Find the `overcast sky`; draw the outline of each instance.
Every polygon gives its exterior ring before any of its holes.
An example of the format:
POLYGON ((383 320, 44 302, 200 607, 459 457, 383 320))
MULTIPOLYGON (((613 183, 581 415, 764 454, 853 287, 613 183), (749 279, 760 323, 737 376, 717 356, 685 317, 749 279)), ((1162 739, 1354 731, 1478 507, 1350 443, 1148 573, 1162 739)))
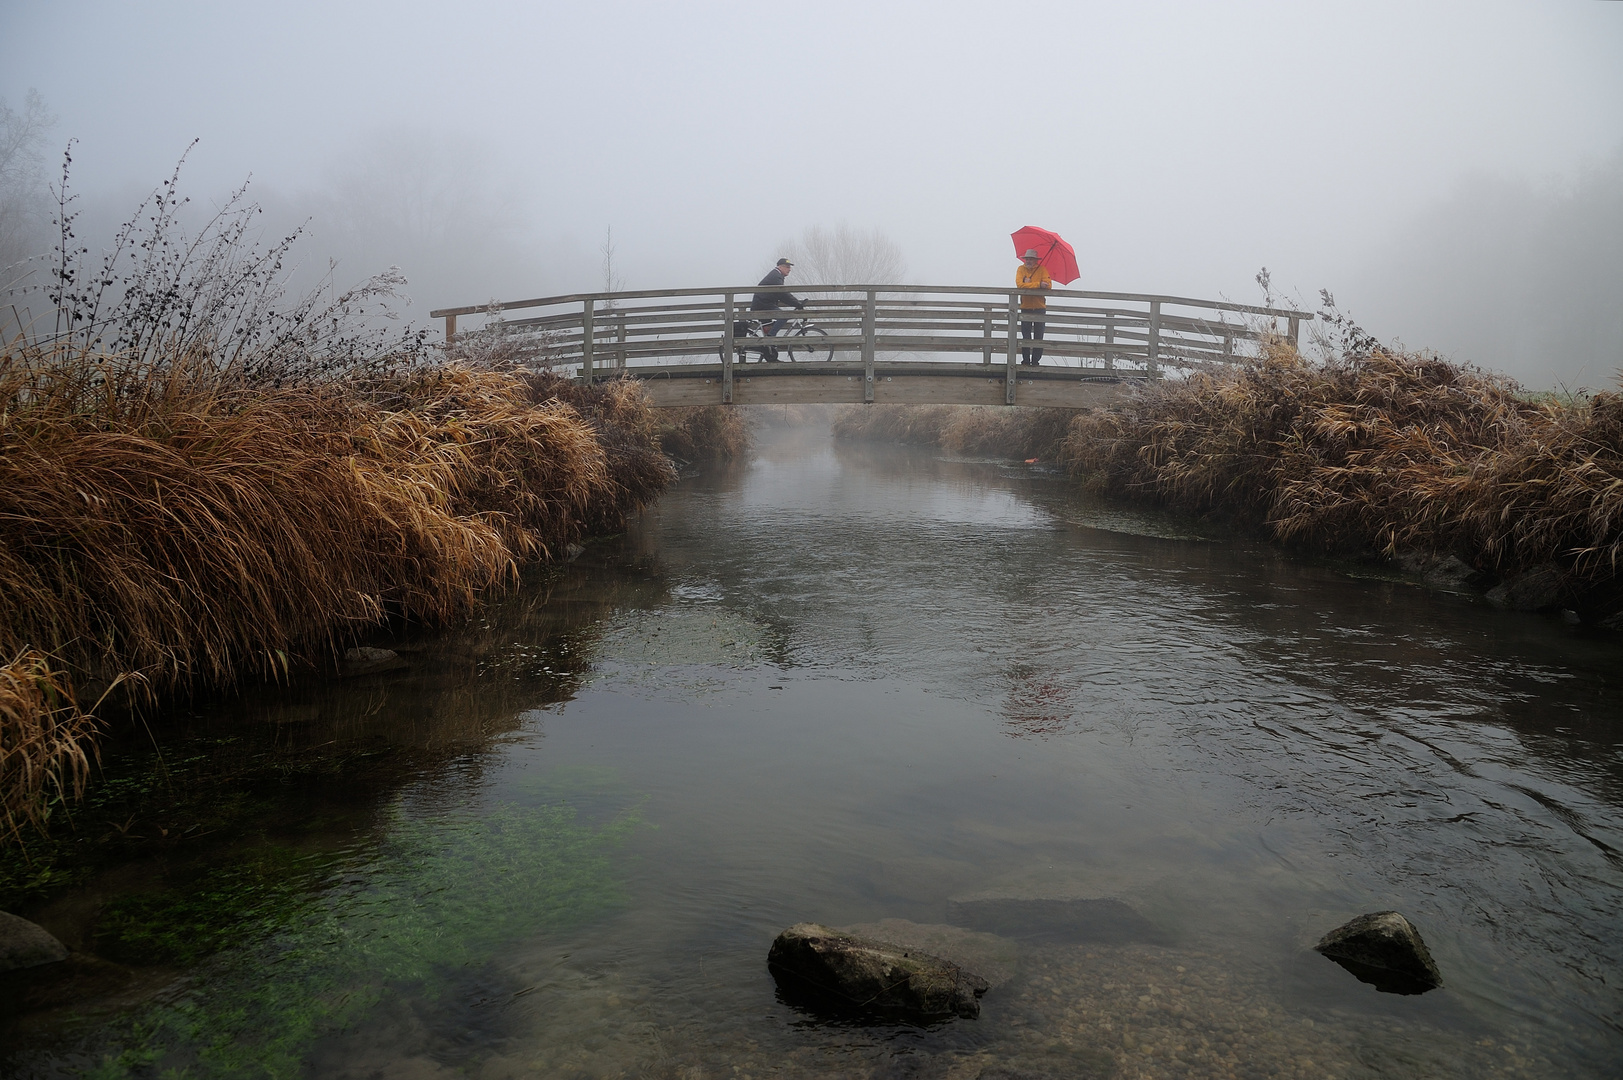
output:
MULTIPOLYGON (((1588 182, 1615 209, 1623 150, 1623 3, 1593 0, 1439 3, 1070 3, 1016 7, 987 3, 544 3, 199 3, 0 0, 0 96, 14 107, 35 87, 58 117, 53 143, 77 137, 76 184, 88 196, 125 198, 156 183, 195 137, 186 190, 216 199, 249 174, 266 205, 316 217, 309 254, 342 253, 353 278, 382 267, 349 265, 359 257, 388 257, 388 243, 350 239, 369 213, 420 237, 400 258, 421 289, 416 308, 599 285, 603 230, 614 227, 617 269, 631 288, 754 282, 785 240, 816 224, 879 227, 901 247, 915 282, 1002 285, 1015 266, 1008 233, 1027 223, 1059 230, 1080 252, 1084 287, 1256 300, 1256 269, 1310 301, 1323 286, 1379 333, 1510 371, 1533 384, 1565 378, 1602 386, 1623 359, 1623 324, 1591 311, 1562 318, 1600 320, 1586 357, 1552 357, 1480 336, 1462 275, 1485 256, 1460 253, 1460 237, 1515 231, 1497 217, 1542 213, 1588 182)), ((1601 252, 1577 275, 1607 295, 1623 297, 1623 272, 1601 252)), ((1518 261, 1508 240, 1488 247, 1488 261, 1518 261)))

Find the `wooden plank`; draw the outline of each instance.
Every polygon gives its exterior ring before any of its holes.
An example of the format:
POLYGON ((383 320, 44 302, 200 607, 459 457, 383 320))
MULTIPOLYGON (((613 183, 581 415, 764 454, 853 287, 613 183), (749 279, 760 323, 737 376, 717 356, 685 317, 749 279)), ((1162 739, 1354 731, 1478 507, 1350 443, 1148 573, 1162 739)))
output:
POLYGON ((860 404, 864 402, 865 381, 860 373, 845 376, 809 375, 764 377, 753 371, 734 382, 734 404, 803 404, 826 403, 860 404))
MULTIPOLYGON (((428 317, 439 318, 449 315, 481 314, 493 308, 504 311, 523 308, 582 304, 587 300, 620 300, 693 296, 719 296, 727 292, 741 293, 758 291, 755 285, 567 294, 491 304, 487 303, 433 310, 428 317)), ((1314 318, 1313 313, 1167 295, 1105 292, 1086 290, 1055 289, 1047 294, 1051 298, 1070 298, 1146 304, 1156 302, 1166 305, 1248 313, 1287 319, 1293 316, 1307 322, 1314 318)), ((816 290, 825 293, 865 293, 870 290, 904 296, 955 295, 1007 296, 1012 291, 1006 288, 958 286, 897 285, 881 283, 814 286, 816 290)))
POLYGON ((643 386, 651 406, 656 408, 687 407, 724 404, 723 389, 720 379, 698 380, 685 380, 648 380, 643 386))
POLYGON ((875 318, 876 293, 869 290, 866 300, 862 335, 862 357, 864 369, 863 401, 871 403, 874 399, 874 374, 876 329, 875 318))
POLYGON ((1008 302, 1008 337, 1005 379, 1005 397, 1004 404, 1013 406, 1016 400, 1016 364, 1019 315, 1019 296, 1017 291, 1010 294, 1008 302))
POLYGON ((735 342, 735 299, 733 294, 727 293, 724 302, 722 360, 723 370, 722 403, 731 404, 733 400, 734 382, 735 342))
MULTIPOLYGON (((988 375, 982 367, 976 377, 940 376, 909 378, 880 376, 875 382, 875 402, 882 404, 948 404, 1002 406, 1005 380, 999 375, 988 375)), ((860 373, 839 377, 808 375, 741 376, 734 385, 734 404, 862 403, 864 382, 860 373)), ((1129 390, 1133 382, 1066 382, 1020 377, 1022 405, 1082 409, 1099 407, 1121 399, 1129 390)), ((643 385, 654 408, 683 407, 721 403, 721 389, 719 379, 651 380, 643 385)))
POLYGON ((1147 340, 1147 357, 1149 370, 1153 373, 1158 372, 1159 346, 1159 334, 1161 311, 1161 304, 1157 301, 1151 303, 1149 329, 1147 340))
POLYGON ((587 300, 583 306, 581 350, 584 380, 589 384, 593 381, 594 373, 593 327, 594 307, 595 300, 587 300))

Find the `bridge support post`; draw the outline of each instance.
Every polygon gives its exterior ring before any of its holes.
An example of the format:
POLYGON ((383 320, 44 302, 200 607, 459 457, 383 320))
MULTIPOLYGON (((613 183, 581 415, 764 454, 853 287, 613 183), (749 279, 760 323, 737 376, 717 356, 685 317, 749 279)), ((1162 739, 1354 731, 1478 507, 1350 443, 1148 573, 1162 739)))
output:
POLYGON ((864 366, 864 403, 873 403, 875 394, 875 375, 874 371, 876 332, 876 290, 867 290, 863 320, 862 355, 864 366))
POLYGON ((1151 378, 1159 378, 1159 345, 1161 302, 1157 300, 1150 303, 1149 321, 1146 345, 1147 375, 1151 378))
POLYGON ((1008 312, 1008 335, 1006 368, 1005 404, 1014 406, 1016 399, 1017 369, 1016 365, 1019 331, 1019 317, 1020 313, 1018 293, 1011 291, 1008 312))
POLYGON ((584 382, 590 386, 594 377, 594 342, 593 338, 594 300, 587 299, 583 302, 582 323, 582 377, 584 382))
POLYGON ((733 400, 733 370, 735 347, 735 300, 733 292, 725 294, 722 357, 722 404, 731 404, 733 400))

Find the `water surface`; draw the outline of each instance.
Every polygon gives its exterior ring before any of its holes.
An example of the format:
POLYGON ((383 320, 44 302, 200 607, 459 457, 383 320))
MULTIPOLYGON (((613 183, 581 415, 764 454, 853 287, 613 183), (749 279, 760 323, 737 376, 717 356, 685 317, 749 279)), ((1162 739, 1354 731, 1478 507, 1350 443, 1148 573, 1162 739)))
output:
POLYGON ((108 966, 104 991, 10 1022, 8 1067, 20 1075, 153 1075, 170 1066, 201 1075, 571 1077, 920 1076, 1613 1076, 1623 1058, 1619 989, 1623 895, 1623 643, 1561 624, 1285 556, 1264 546, 1088 499, 1042 470, 833 442, 805 429, 769 437, 752 463, 684 479, 633 529, 492 607, 475 626, 401 641, 403 668, 191 708, 156 735, 171 770, 231 776, 242 807, 210 817, 174 785, 169 820, 138 799, 127 831, 147 838, 24 910, 108 966), (980 1019, 913 1028, 818 1017, 780 999, 764 962, 772 936, 791 923, 949 922, 954 897, 985 894, 1116 897, 1143 916, 1137 930, 1020 942, 1015 977, 987 994, 980 1019), (1400 909, 1418 925, 1445 975, 1445 988, 1419 997, 1381 994, 1309 950, 1318 936, 1355 914, 1400 909))

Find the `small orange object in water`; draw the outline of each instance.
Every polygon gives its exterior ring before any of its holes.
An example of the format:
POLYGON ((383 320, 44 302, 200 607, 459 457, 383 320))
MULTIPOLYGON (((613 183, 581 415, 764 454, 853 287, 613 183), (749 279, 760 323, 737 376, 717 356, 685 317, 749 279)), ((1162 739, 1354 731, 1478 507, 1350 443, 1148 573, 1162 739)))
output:
POLYGON ((1038 462, 1038 458, 1033 458, 1031 459, 1025 459, 1025 463, 1029 464, 1033 464, 1038 462))

